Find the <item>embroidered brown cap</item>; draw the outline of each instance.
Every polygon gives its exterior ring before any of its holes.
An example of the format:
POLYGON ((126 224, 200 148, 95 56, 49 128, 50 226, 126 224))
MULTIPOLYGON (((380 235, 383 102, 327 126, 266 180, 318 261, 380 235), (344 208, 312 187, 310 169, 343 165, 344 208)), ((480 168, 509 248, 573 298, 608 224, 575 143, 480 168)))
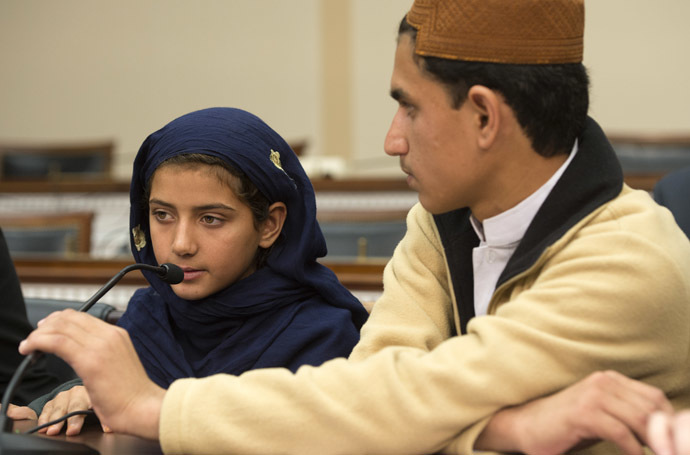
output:
POLYGON ((458 60, 521 64, 547 64, 578 63, 582 61, 583 53, 584 18, 584 0, 415 0, 407 16, 407 20, 417 31, 415 51, 418 55, 458 60))

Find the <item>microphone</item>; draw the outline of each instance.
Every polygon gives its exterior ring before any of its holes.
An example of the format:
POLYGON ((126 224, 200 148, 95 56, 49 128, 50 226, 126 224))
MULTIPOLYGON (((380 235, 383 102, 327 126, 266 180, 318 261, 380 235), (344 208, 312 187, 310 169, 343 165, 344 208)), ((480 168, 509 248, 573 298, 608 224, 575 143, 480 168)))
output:
POLYGON ((184 271, 178 266, 171 263, 166 263, 160 266, 154 266, 146 264, 136 263, 125 267, 112 278, 98 291, 77 310, 80 312, 86 312, 104 295, 129 272, 135 270, 145 270, 155 272, 159 278, 169 284, 177 284, 183 281, 184 277, 184 271))
MULTIPOLYGON (((10 380, 2 398, 2 405, 0 409, 0 454, 9 455, 14 453, 51 454, 57 453, 84 454, 99 454, 99 452, 84 444, 20 434, 11 433, 12 421, 7 415, 10 401, 26 370, 42 353, 35 351, 25 357, 10 380)), ((160 266, 155 266, 139 263, 135 263, 125 267, 114 276, 78 309, 79 312, 86 312, 116 284, 128 273, 135 270, 144 270, 154 272, 160 279, 169 284, 178 284, 184 280, 184 271, 178 266, 171 263, 166 263, 160 266)))
POLYGON ((174 264, 170 263, 166 263, 161 266, 156 268, 165 270, 163 272, 157 271, 157 272, 162 280, 169 284, 178 284, 184 280, 184 273, 182 269, 178 266, 174 264))

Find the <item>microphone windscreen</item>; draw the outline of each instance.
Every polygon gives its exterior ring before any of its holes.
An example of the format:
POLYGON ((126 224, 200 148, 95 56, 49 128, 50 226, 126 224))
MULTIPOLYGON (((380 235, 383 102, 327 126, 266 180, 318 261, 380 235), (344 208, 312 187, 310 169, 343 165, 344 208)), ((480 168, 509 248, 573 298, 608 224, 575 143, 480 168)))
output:
POLYGON ((184 280, 184 273, 182 269, 178 266, 174 264, 170 263, 166 263, 161 266, 167 270, 165 274, 161 275, 161 279, 167 283, 172 284, 178 284, 184 280))

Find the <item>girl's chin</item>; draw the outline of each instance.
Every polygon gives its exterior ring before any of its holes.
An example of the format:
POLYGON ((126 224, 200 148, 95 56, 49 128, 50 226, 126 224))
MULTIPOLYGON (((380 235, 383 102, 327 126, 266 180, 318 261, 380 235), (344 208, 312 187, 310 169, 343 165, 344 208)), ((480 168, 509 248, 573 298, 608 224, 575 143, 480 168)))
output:
POLYGON ((171 286, 175 294, 179 297, 186 300, 200 300, 211 295, 200 286, 196 286, 188 284, 179 284, 171 286))

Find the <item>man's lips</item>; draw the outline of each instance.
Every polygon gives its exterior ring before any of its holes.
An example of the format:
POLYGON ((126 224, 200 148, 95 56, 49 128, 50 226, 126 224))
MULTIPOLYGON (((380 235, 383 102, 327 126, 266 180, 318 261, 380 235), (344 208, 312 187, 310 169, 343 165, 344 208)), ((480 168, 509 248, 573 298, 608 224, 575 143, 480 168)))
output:
POLYGON ((414 179, 414 176, 411 171, 404 167, 401 167, 401 170, 407 175, 406 180, 406 181, 409 187, 410 186, 414 179))
POLYGON ((401 162, 401 166, 400 167, 403 173, 404 173, 409 176, 412 176, 412 172, 401 162))

